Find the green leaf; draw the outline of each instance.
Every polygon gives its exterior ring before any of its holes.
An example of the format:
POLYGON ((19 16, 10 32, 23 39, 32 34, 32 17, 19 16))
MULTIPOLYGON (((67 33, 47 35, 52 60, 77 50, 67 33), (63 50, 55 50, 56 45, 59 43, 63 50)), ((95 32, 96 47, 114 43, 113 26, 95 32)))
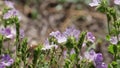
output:
POLYGON ((67 42, 66 41, 65 46, 69 49, 73 48, 76 44, 76 41, 75 37, 68 37, 67 42))
POLYGON ((109 41, 111 37, 109 36, 111 35, 107 35, 106 38, 107 41, 109 41))
POLYGON ((71 56, 70 54, 70 60, 73 61, 75 60, 76 56, 76 54, 72 54, 71 56))
POLYGON ((115 45, 109 45, 108 50, 111 54, 116 54, 117 52, 117 46, 115 45))
POLYGON ((82 32, 79 38, 79 40, 77 46, 80 50, 81 48, 83 43, 86 35, 86 32, 82 32))

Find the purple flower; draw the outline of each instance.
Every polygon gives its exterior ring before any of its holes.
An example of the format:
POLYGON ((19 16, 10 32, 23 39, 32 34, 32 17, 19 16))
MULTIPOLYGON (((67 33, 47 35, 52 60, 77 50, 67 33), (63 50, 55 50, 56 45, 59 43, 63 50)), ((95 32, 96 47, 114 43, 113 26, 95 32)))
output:
POLYGON ((100 0, 92 0, 92 1, 93 2, 88 4, 92 7, 97 6, 100 4, 100 0))
POLYGON ((16 9, 12 9, 10 10, 6 13, 3 15, 3 19, 8 19, 14 17, 18 17, 19 21, 20 20, 20 16, 18 11, 16 9))
POLYGON ((94 50, 90 50, 90 52, 85 52, 84 54, 85 58, 89 60, 89 61, 93 61, 96 55, 95 51, 94 50))
POLYGON ((107 65, 107 63, 106 65, 103 61, 102 63, 96 65, 96 68, 108 68, 107 65))
MULTIPOLYGON (((2 65, 5 66, 9 66, 13 64, 14 60, 7 54, 3 55, 2 56, 2 57, 0 61, 0 65, 2 66, 2 65)), ((3 67, 3 68, 4 68, 5 67, 3 67)))
POLYGON ((67 37, 72 36, 76 38, 77 40, 79 37, 80 31, 75 29, 74 27, 70 27, 72 28, 67 28, 65 32, 63 34, 67 37))
POLYGON ((67 41, 67 39, 63 34, 58 31, 50 33, 50 36, 52 36, 56 38, 58 42, 58 43, 62 43, 67 41))
POLYGON ((117 44, 118 43, 117 38, 118 37, 111 37, 110 42, 113 44, 117 44))
POLYGON ((0 31, 1 34, 7 38, 11 38, 11 39, 15 37, 15 30, 13 30, 10 28, 1 28, 0 31))
POLYGON ((103 61, 103 57, 101 53, 97 53, 95 58, 94 59, 94 60, 96 64, 96 65, 102 63, 103 61))
POLYGON ((95 38, 91 32, 87 32, 87 40, 93 43, 94 43, 95 39, 95 38))
POLYGON ((116 5, 120 5, 120 0, 114 0, 114 2, 116 5))
MULTIPOLYGON (((15 39, 16 34, 16 30, 12 28, 1 28, 0 30, 0 34, 1 34, 7 38, 13 39, 14 37, 15 39)), ((24 31, 22 30, 20 30, 20 38, 23 38, 24 36, 24 31)))
POLYGON ((14 3, 10 1, 5 1, 5 5, 6 3, 7 7, 12 8, 14 8, 14 3))
POLYGON ((0 68, 5 68, 5 67, 1 62, 0 64, 0 68))
POLYGON ((54 44, 50 45, 48 40, 48 38, 45 42, 43 47, 42 50, 48 50, 54 47, 55 47, 56 50, 58 48, 58 46, 54 44))

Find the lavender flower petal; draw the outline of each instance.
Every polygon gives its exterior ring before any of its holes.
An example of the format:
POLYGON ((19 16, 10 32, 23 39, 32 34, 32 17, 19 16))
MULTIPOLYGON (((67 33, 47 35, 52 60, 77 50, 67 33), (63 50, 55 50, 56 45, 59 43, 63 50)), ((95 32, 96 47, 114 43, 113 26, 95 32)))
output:
POLYGON ((117 44, 118 40, 117 42, 117 37, 111 37, 110 42, 113 44, 117 44))
POLYGON ((116 5, 120 5, 120 0, 114 0, 114 2, 116 5))
POLYGON ((5 5, 6 3, 7 7, 12 8, 14 8, 14 3, 10 1, 5 1, 5 5))
POLYGON ((102 63, 103 61, 103 57, 101 53, 97 53, 95 59, 94 60, 96 64, 96 65, 102 63))
POLYGON ((97 6, 101 3, 100 2, 99 0, 93 0, 91 1, 93 2, 88 4, 92 7, 97 6))
POLYGON ((87 40, 93 43, 94 43, 95 39, 95 38, 91 32, 87 32, 87 40))
POLYGON ((107 65, 108 64, 106 64, 103 62, 101 63, 97 65, 96 64, 96 68, 108 68, 107 65))
POLYGON ((7 54, 6 54, 4 55, 3 55, 1 60, 0 63, 1 64, 5 66, 11 66, 9 65, 13 64, 14 60, 7 54))

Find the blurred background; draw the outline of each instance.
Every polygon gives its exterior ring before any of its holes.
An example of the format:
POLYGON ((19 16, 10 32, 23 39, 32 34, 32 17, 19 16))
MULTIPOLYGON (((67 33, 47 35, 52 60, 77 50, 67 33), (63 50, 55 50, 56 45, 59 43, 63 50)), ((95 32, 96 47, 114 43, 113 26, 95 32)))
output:
MULTIPOLYGON (((30 43, 34 42, 39 43, 44 42, 44 41, 48 36, 50 32, 58 30, 63 31, 68 27, 75 27, 75 28, 80 30, 81 31, 88 31, 92 32, 95 36, 97 40, 96 41, 97 45, 96 46, 96 52, 102 52, 105 58, 105 62, 108 63, 111 61, 109 56, 110 56, 107 52, 107 45, 108 45, 106 41, 105 42, 105 37, 107 32, 107 28, 106 26, 107 22, 106 17, 105 15, 101 13, 96 11, 95 8, 96 7, 90 7, 88 4, 93 0, 9 0, 12 1, 15 5, 16 9, 20 11, 21 17, 22 19, 20 25, 21 23, 21 29, 24 29, 25 33, 25 35, 28 39, 30 43)), ((0 10, 2 10, 4 5, 6 5, 2 2, 4 1, 0 1, 0 10)), ((114 0, 111 0, 111 5, 112 3, 112 1, 114 0)))

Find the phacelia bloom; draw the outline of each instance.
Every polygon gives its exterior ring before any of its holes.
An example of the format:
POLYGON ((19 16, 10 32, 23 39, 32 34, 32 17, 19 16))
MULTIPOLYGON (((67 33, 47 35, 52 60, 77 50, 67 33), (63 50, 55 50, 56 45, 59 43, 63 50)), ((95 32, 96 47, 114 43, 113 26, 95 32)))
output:
POLYGON ((4 1, 8 8, 14 8, 14 3, 10 1, 4 1))
POLYGON ((13 64, 14 62, 14 60, 7 54, 1 56, 3 57, 0 59, 0 65, 4 67, 3 68, 5 67, 3 66, 9 66, 13 64))
POLYGON ((84 54, 85 58, 89 60, 89 61, 93 61, 96 55, 95 51, 94 50, 90 50, 90 52, 85 52, 84 54))
POLYGON ((111 37, 110 42, 113 44, 117 44, 118 43, 117 38, 118 37, 111 37))
POLYGON ((103 61, 103 57, 101 53, 97 53, 94 59, 94 60, 96 64, 96 65, 102 63, 103 61))
POLYGON ((106 65, 103 61, 102 63, 96 65, 95 67, 98 68, 108 68, 107 65, 107 63, 106 65))
POLYGON ((116 5, 120 5, 120 0, 114 0, 114 2, 116 5))
POLYGON ((92 1, 93 2, 88 4, 92 7, 98 6, 100 4, 100 0, 92 0, 92 1))
POLYGON ((67 37, 72 36, 76 38, 77 40, 79 37, 80 31, 76 29, 73 27, 69 28, 67 28, 65 32, 63 34, 67 37))
POLYGON ((94 43, 95 39, 95 35, 94 37, 93 34, 91 32, 87 32, 87 40, 93 43, 94 43))
POLYGON ((48 50, 54 47, 55 47, 56 50, 58 48, 58 46, 54 44, 50 45, 48 40, 48 38, 45 42, 43 47, 42 50, 48 50))
POLYGON ((58 31, 50 33, 50 36, 52 36, 56 38, 58 42, 58 43, 62 43, 67 41, 67 39, 63 34, 58 31))
POLYGON ((0 30, 0 34, 1 34, 7 38, 11 38, 11 39, 15 37, 15 30, 13 30, 10 28, 1 28, 0 30))
POLYGON ((16 9, 12 9, 8 11, 8 12, 3 15, 3 19, 7 19, 11 18, 16 17, 20 20, 20 14, 19 13, 16 9))
MULTIPOLYGON (((8 38, 12 39, 16 37, 16 30, 12 28, 1 28, 0 30, 0 34, 6 37, 7 38, 8 38)), ((22 30, 20 30, 20 38, 23 38, 24 36, 24 31, 22 30)))

